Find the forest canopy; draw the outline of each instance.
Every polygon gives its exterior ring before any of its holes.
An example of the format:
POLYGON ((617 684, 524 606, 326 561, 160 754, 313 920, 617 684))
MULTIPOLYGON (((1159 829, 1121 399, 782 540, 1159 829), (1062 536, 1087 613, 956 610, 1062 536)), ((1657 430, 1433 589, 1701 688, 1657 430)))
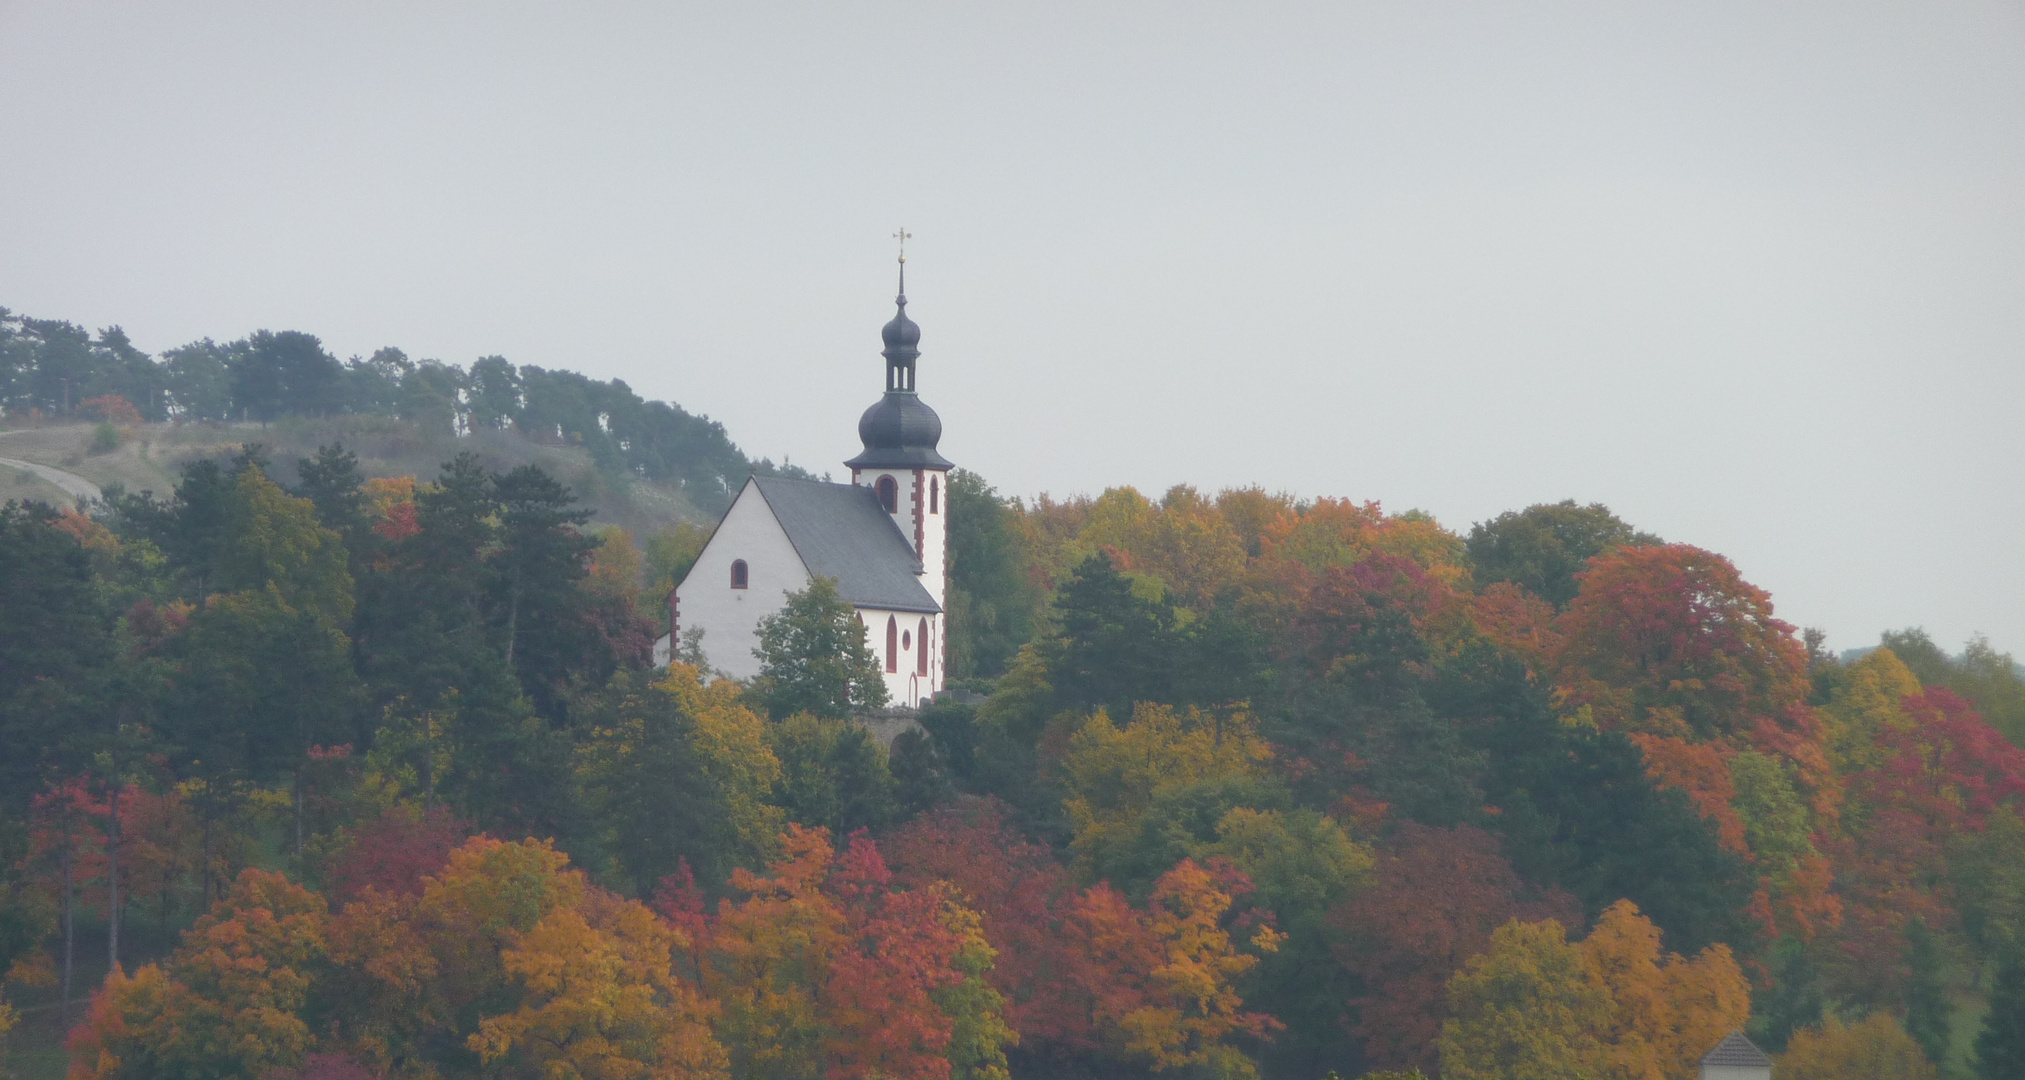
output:
MULTIPOLYGON (((885 704, 846 605, 820 580, 767 622, 761 677, 744 683, 704 669, 692 641, 655 667, 656 613, 706 533, 691 526, 640 539, 596 524, 570 487, 535 464, 494 470, 466 453, 424 476, 368 479, 336 443, 282 469, 257 444, 186 464, 172 493, 0 509, 1 1036, 20 1075, 92 1078, 649 1077, 860 1078, 1522 1076, 1690 1079, 1700 1054, 1738 1029, 1779 1058, 1780 1075, 2013 1076, 2025 1055, 2025 690, 2013 659, 1979 638, 1953 654, 1913 628, 1845 657, 1778 617, 1772 598, 1722 554, 1645 533, 1596 503, 1528 506, 1456 532, 1424 513, 1246 489, 1010 498, 969 472, 950 479, 950 693, 884 744, 858 718, 885 704)), ((442 423, 603 438, 623 462, 713 484, 745 465, 714 425, 658 405, 672 433, 653 466, 618 385, 483 360, 466 369, 329 359, 311 337, 275 334, 141 358, 119 336, 7 317, 7 408, 62 414, 113 396, 144 417, 439 408, 442 423)))

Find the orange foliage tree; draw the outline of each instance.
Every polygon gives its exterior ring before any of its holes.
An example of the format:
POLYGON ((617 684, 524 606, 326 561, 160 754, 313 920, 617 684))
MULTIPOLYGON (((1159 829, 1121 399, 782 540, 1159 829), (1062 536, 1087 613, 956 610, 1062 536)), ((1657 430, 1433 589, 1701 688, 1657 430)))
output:
POLYGON ((723 900, 697 948, 704 986, 723 1009, 716 1027, 738 1075, 777 1078, 940 1080, 952 1077, 952 1052, 965 1063, 959 1080, 997 1076, 1005 1066, 1000 1044, 1013 1036, 998 1022, 999 998, 982 980, 990 951, 978 941, 976 917, 943 888, 898 889, 875 845, 860 835, 838 857, 825 830, 790 825, 781 838, 781 855, 762 876, 740 868, 732 878, 744 901, 723 900))
POLYGON ((165 966, 147 964, 129 978, 116 968, 93 1000, 89 1015, 70 1037, 71 1080, 107 1080, 187 1075, 254 1076, 299 1064, 315 1038, 301 1015, 315 970, 326 958, 327 910, 322 898, 275 873, 247 869, 215 907, 196 922, 165 966))

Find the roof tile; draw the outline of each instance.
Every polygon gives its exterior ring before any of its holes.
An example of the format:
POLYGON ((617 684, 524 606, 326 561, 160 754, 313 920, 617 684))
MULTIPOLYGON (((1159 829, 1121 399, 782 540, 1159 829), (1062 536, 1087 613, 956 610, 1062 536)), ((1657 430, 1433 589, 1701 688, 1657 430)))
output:
POLYGON ((921 565, 910 542, 880 506, 872 489, 852 485, 774 477, 752 478, 810 573, 835 579, 842 598, 857 606, 926 613, 940 612, 940 607, 921 583, 921 565))

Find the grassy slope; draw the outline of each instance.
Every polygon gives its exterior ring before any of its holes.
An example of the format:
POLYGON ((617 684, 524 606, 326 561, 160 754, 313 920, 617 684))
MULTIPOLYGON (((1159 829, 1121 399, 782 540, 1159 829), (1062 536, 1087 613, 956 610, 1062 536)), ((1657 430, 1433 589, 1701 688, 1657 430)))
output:
MULTIPOLYGON (((264 443, 275 479, 287 485, 296 481, 296 459, 313 455, 318 446, 338 441, 356 453, 367 477, 415 476, 428 481, 455 454, 468 450, 477 453, 488 468, 502 472, 522 464, 538 464, 567 485, 596 513, 593 523, 623 526, 640 536, 683 520, 712 523, 717 513, 698 506, 680 490, 638 479, 601 473, 582 448, 540 445, 508 432, 482 432, 464 437, 431 431, 413 423, 377 417, 345 417, 326 420, 293 419, 269 424, 153 424, 139 426, 115 452, 89 454, 92 426, 77 424, 0 431, 0 455, 62 468, 100 484, 121 483, 130 491, 150 490, 163 497, 169 493, 184 461, 231 454, 243 443, 264 443)), ((16 470, 0 469, 0 501, 22 498, 46 499, 60 505, 69 502, 51 484, 16 470)))

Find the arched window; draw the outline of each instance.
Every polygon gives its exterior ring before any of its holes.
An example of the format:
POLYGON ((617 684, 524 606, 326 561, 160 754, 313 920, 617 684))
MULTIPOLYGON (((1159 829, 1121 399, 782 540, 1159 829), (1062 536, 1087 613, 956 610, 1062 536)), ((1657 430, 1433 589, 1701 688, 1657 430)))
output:
POLYGON ((886 671, 895 674, 898 670, 898 629, 896 617, 890 616, 886 632, 886 671))
POLYGON ((747 562, 741 559, 732 561, 730 572, 730 587, 734 589, 748 589, 749 572, 747 562))
POLYGON ((917 640, 920 646, 917 653, 917 674, 926 677, 929 673, 929 625, 924 617, 919 622, 919 629, 917 640))
POLYGON ((929 513, 934 514, 939 512, 939 478, 931 478, 929 486, 929 513))
POLYGON ((898 494, 897 483, 891 475, 880 477, 876 483, 877 499, 888 514, 897 513, 897 498, 898 494))

